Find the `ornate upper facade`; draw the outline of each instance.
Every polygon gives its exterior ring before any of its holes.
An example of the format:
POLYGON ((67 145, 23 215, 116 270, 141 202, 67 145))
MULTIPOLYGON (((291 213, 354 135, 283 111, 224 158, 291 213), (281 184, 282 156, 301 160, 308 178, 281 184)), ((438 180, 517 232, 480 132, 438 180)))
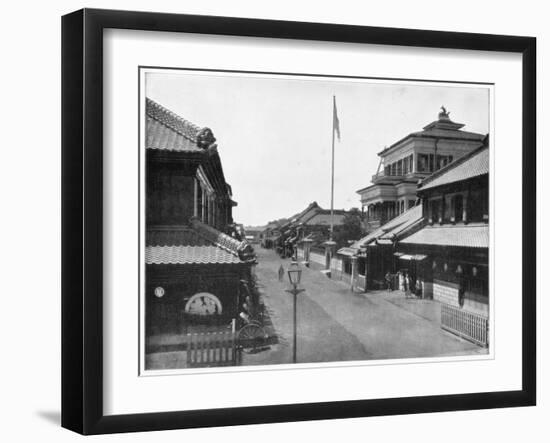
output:
POLYGON ((414 132, 410 134, 378 153, 380 157, 380 165, 376 174, 372 176, 371 185, 357 191, 360 196, 362 208, 367 213, 367 226, 370 230, 375 229, 415 205, 418 182, 455 160, 471 152, 482 145, 484 135, 461 130, 465 125, 451 121, 448 110, 442 107, 437 120, 425 126, 422 131, 414 132))

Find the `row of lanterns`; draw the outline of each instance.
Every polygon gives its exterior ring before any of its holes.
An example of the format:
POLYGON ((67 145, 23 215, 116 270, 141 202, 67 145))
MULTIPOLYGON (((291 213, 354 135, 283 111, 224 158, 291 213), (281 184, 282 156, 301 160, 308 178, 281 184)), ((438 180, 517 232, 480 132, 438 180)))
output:
MULTIPOLYGON (((463 274, 464 270, 463 266, 459 264, 455 269, 455 273, 459 274, 463 274)), ((476 277, 477 276, 479 271, 477 266, 472 266, 471 270, 472 276, 476 277)), ((443 270, 448 273, 449 267, 448 263, 444 263, 443 266, 443 270)), ((432 269, 434 270, 436 269, 438 265, 436 261, 434 260, 432 264, 432 269)))

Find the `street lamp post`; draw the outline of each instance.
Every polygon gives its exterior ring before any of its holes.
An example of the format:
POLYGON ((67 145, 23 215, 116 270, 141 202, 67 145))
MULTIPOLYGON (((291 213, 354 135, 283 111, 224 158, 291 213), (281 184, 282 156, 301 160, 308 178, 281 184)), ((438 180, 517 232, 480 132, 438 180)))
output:
POLYGON ((296 261, 291 263, 288 272, 289 280, 292 285, 292 289, 285 290, 293 295, 293 363, 296 363, 297 359, 297 295, 306 290, 298 288, 301 278, 302 271, 296 261))

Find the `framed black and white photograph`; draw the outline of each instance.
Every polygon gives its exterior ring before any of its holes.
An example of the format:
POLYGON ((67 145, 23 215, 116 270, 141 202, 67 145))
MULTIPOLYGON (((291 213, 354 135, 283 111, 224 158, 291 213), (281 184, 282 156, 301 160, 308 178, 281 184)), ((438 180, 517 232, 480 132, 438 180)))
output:
POLYGON ((97 10, 81 10, 63 17, 63 427, 89 434, 535 405, 535 222, 535 38, 200 16, 97 10))

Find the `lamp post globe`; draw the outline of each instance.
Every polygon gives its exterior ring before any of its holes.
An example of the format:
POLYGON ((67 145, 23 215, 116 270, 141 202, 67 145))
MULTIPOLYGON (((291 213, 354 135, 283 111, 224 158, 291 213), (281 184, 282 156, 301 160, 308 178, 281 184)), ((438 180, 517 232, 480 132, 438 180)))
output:
POLYGON ((288 271, 289 280, 293 287, 297 287, 299 284, 301 280, 302 269, 299 266, 297 262, 293 261, 289 267, 288 271))

